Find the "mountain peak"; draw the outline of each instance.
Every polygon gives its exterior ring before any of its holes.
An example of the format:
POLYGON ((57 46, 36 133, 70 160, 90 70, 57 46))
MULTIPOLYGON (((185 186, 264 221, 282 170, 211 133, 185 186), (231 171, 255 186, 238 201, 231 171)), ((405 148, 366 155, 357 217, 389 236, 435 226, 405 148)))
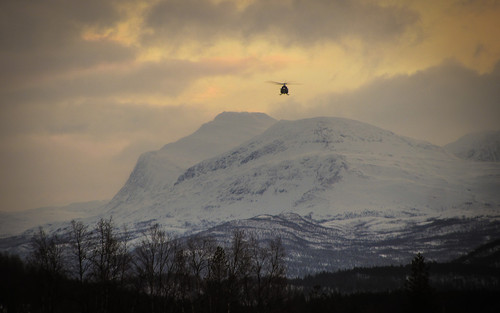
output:
POLYGON ((155 198, 166 190, 170 184, 174 183, 179 175, 189 167, 207 158, 211 158, 240 144, 261 133, 277 121, 264 113, 232 112, 223 112, 213 120, 202 125, 196 132, 177 141, 166 145, 159 150, 144 153, 139 159, 126 184, 113 199, 109 206, 113 208, 135 204, 155 198))
MULTIPOLYGON (((445 168, 451 157, 440 147, 398 135, 371 125, 343 118, 321 117, 293 121, 279 121, 261 134, 230 150, 213 158, 207 159, 187 169, 178 179, 163 201, 174 216, 190 218, 195 215, 207 220, 221 218, 227 215, 247 218, 252 215, 267 214, 275 215, 285 211, 305 215, 314 212, 315 216, 327 217, 343 212, 376 208, 388 208, 399 211, 407 207, 417 207, 425 210, 428 206, 450 206, 448 199, 435 186, 443 186, 443 179, 434 173, 434 166, 445 168), (426 200, 424 204, 420 199, 427 199, 429 193, 438 195, 432 198, 433 204, 426 200)), ((453 195, 449 198, 460 202, 469 195, 453 195)))
POLYGON ((273 120, 273 118, 268 115, 264 113, 256 112, 240 112, 228 111, 224 111, 216 116, 213 121, 233 121, 236 119, 262 119, 273 120))

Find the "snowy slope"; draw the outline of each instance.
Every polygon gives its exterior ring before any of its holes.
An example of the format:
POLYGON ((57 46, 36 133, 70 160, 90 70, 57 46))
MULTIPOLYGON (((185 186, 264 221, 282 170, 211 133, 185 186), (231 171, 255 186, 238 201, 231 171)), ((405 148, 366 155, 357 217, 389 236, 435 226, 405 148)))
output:
POLYGON ((194 133, 175 142, 165 145, 161 150, 144 153, 139 159, 127 182, 124 186, 112 200, 108 206, 108 210, 111 210, 110 214, 120 211, 142 207, 172 185, 180 174, 189 167, 205 159, 224 152, 261 133, 277 121, 264 113, 232 112, 222 112, 214 120, 203 125, 194 133))
POLYGON ((446 149, 462 159, 477 161, 500 162, 500 131, 491 131, 487 132, 472 133, 462 137, 456 141, 445 146, 446 149))
POLYGON ((440 147, 396 135, 390 132, 367 124, 340 118, 314 118, 304 120, 279 122, 257 137, 219 156, 202 161, 183 172, 174 184, 125 216, 115 209, 114 216, 128 223, 153 219, 180 232, 203 228, 233 219, 247 219, 257 215, 291 212, 319 220, 332 218, 340 214, 366 212, 382 212, 397 217, 409 214, 425 216, 452 216, 473 215, 497 210, 500 203, 500 165, 474 164, 458 159, 440 147))
POLYGON ((230 245, 231 236, 237 228, 263 241, 280 237, 285 248, 286 254, 288 275, 292 277, 302 276, 312 272, 327 271, 357 267, 366 267, 380 265, 389 265, 408 264, 418 251, 422 253, 431 261, 449 261, 462 256, 493 238, 500 238, 500 220, 491 220, 479 217, 473 218, 426 218, 419 222, 409 216, 395 220, 389 215, 371 215, 366 212, 364 214, 339 216, 332 220, 320 222, 291 213, 276 215, 261 215, 249 219, 229 221, 204 231, 197 235, 214 237, 221 245, 230 245), (372 231, 366 224, 382 221, 391 221, 391 229, 372 231))

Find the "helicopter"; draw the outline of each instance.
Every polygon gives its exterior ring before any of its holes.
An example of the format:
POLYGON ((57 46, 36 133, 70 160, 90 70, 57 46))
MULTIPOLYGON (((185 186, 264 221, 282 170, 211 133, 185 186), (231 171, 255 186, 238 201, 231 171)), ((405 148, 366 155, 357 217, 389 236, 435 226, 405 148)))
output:
POLYGON ((268 83, 270 83, 278 85, 282 85, 281 89, 280 90, 280 95, 286 94, 284 95, 289 95, 288 90, 287 84, 298 84, 296 83, 284 82, 268 81, 268 83))

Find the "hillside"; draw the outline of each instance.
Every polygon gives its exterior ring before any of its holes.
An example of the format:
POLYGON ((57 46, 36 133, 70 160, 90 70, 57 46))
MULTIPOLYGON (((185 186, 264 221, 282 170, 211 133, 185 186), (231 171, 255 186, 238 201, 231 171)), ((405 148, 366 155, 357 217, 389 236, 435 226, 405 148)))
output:
POLYGON ((490 131, 486 132, 473 133, 462 137, 456 141, 445 146, 446 149, 460 158, 474 161, 493 162, 500 162, 500 131, 490 131))

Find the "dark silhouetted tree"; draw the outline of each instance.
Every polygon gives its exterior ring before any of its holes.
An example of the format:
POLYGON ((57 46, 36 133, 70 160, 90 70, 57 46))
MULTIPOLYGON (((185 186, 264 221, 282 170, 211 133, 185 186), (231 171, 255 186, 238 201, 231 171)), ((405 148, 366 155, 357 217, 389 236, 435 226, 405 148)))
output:
POLYGON ((286 255, 284 247, 281 238, 277 237, 269 242, 269 251, 270 255, 268 272, 266 274, 268 280, 269 288, 270 301, 269 306, 273 301, 274 304, 279 303, 282 301, 285 294, 286 284, 286 266, 285 259, 286 255))
POLYGON ((209 312, 224 312, 227 307, 227 297, 228 293, 227 286, 228 268, 228 264, 225 249, 218 245, 213 255, 210 260, 209 268, 209 272, 207 280, 207 293, 209 296, 209 312))
POLYGON ((175 263, 175 253, 176 245, 175 241, 168 236, 164 230, 162 230, 159 224, 153 224, 144 234, 140 244, 135 251, 134 266, 140 282, 142 282, 142 289, 151 296, 151 311, 155 311, 155 303, 159 298, 161 307, 165 299, 169 295, 171 287, 170 279, 172 275, 173 267, 175 263))
POLYGON ((60 275, 63 274, 64 268, 63 253, 63 249, 58 237, 55 235, 49 236, 41 226, 32 238, 31 243, 32 250, 28 259, 29 263, 37 268, 46 272, 60 275))
POLYGON ((255 234, 251 234, 249 241, 249 248, 251 259, 251 276, 253 277, 254 281, 251 292, 251 296, 253 299, 259 310, 263 310, 264 304, 265 295, 268 284, 268 280, 266 277, 268 267, 269 269, 269 264, 270 254, 268 250, 262 247, 255 234))
POLYGON ((69 245, 72 259, 71 266, 81 284, 83 283, 87 273, 90 266, 91 248, 92 243, 91 240, 91 233, 88 229, 88 226, 79 221, 72 220, 69 235, 69 245))
POLYGON ((229 293, 228 298, 229 301, 228 306, 228 311, 231 311, 232 307, 243 304, 248 303, 248 296, 250 292, 251 284, 250 286, 251 259, 251 255, 249 247, 249 243, 245 232, 241 230, 234 230, 232 238, 231 244, 228 250, 228 289, 229 293))
POLYGON ((118 232, 113 223, 112 218, 108 219, 102 219, 97 223, 95 231, 95 237, 93 241, 93 249, 90 269, 93 278, 100 288, 101 294, 100 308, 102 312, 108 312, 110 305, 110 292, 123 283, 126 272, 129 266, 130 256, 127 249, 126 240, 121 240, 118 235, 118 232))
POLYGON ((32 249, 28 259, 29 264, 34 267, 37 277, 36 281, 39 285, 40 307, 43 312, 54 312, 59 293, 60 282, 65 273, 64 267, 63 250, 61 243, 56 235, 49 236, 41 226, 33 236, 31 243, 32 249))
POLYGON ((260 312, 264 311, 282 300, 286 288, 286 275, 285 252, 281 239, 278 237, 266 243, 258 241, 255 235, 251 235, 249 242, 249 249, 251 257, 251 270, 252 288, 251 293, 252 301, 257 307, 260 312))
POLYGON ((419 252, 412 260, 411 265, 410 274, 407 276, 405 286, 407 292, 409 296, 410 301, 411 309, 415 311, 419 311, 424 310, 429 311, 431 306, 431 288, 429 284, 429 268, 425 261, 425 257, 419 252))
POLYGON ((79 221, 72 220, 71 223, 68 235, 68 251, 69 260, 68 264, 70 272, 70 276, 77 278, 80 283, 80 289, 81 293, 74 297, 76 297, 82 311, 83 312, 89 312, 90 310, 89 290, 84 285, 87 280, 87 275, 91 264, 92 248, 92 234, 88 226, 79 221))
POLYGON ((199 301, 206 288, 205 284, 209 269, 209 261, 215 248, 215 242, 213 238, 209 237, 204 237, 196 236, 190 238, 187 243, 187 247, 185 253, 186 268, 191 281, 187 288, 189 291, 189 297, 192 307, 192 311, 198 311, 202 309, 198 307, 199 301))
POLYGON ((174 255, 173 275, 172 288, 171 292, 174 299, 178 300, 177 304, 178 304, 175 311, 184 311, 183 308, 184 304, 186 303, 190 296, 189 292, 190 284, 190 276, 188 267, 187 262, 187 252, 183 246, 177 244, 174 255))

